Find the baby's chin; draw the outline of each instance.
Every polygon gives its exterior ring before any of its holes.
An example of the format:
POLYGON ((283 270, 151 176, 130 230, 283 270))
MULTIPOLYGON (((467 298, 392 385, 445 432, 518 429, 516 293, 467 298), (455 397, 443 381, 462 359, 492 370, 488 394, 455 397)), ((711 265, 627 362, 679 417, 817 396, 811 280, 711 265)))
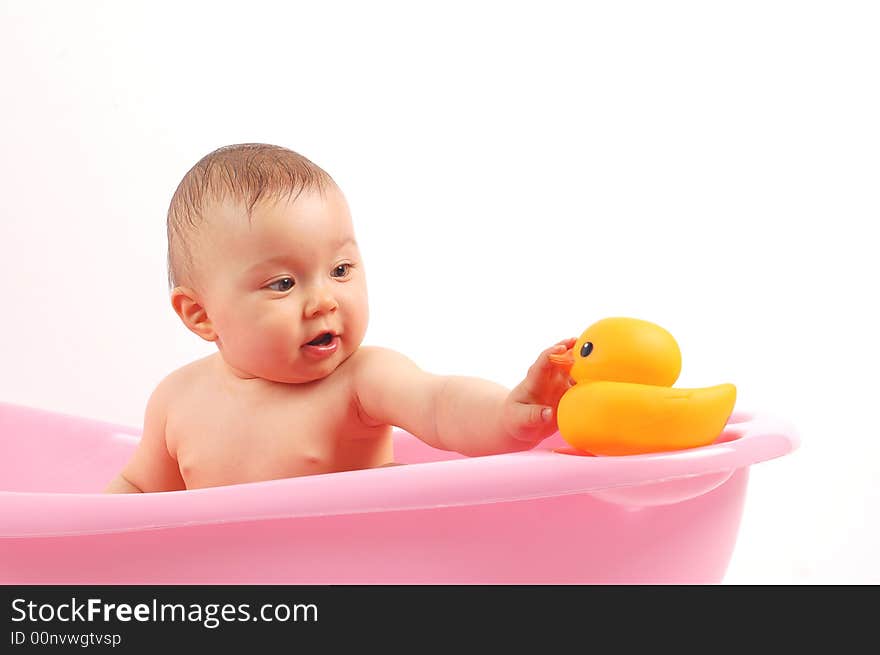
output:
POLYGON ((322 366, 292 364, 285 368, 273 367, 262 367, 256 366, 244 367, 240 366, 230 367, 234 376, 244 380, 262 380, 267 382, 287 384, 303 384, 320 380, 330 376, 339 366, 343 360, 333 362, 327 362, 322 366))
POLYGON ((349 354, 343 356, 334 357, 322 362, 310 362, 303 365, 299 363, 293 364, 288 368, 280 370, 266 371, 264 375, 259 376, 267 380, 279 383, 292 384, 301 384, 318 381, 329 377, 348 358, 349 354))
POLYGON ((264 378, 273 382, 287 384, 302 384, 319 381, 328 377, 338 368, 338 364, 318 373, 313 371, 282 374, 275 375, 264 378))
POLYGON ((224 353, 220 352, 220 356, 238 377, 245 379, 261 379, 268 382, 287 384, 302 384, 319 381, 328 377, 342 365, 353 353, 344 343, 340 343, 338 348, 332 352, 316 357, 314 353, 298 353, 285 362, 279 364, 279 360, 284 358, 263 356, 237 365, 231 364, 224 353))

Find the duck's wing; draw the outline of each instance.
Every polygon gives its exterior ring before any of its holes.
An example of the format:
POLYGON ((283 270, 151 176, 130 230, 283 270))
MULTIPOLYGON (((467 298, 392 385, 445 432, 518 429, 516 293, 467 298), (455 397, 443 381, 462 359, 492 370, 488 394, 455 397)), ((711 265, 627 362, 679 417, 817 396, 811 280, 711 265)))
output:
MULTIPOLYGON (((723 429, 735 403, 736 392, 734 385, 726 384, 703 388, 675 388, 602 381, 585 385, 568 399, 566 425, 560 423, 560 427, 581 435, 585 442, 595 443, 604 454, 624 454, 686 448, 711 443, 723 429)), ((560 405, 560 422, 563 409, 560 405)))
POLYGON ((642 430, 655 433, 656 438, 665 440, 668 444, 667 449, 674 447, 684 448, 710 444, 720 434, 733 410, 736 397, 736 388, 731 383, 701 388, 655 388, 654 393, 648 392, 647 396, 653 396, 653 400, 648 402, 650 409, 643 418, 642 430))

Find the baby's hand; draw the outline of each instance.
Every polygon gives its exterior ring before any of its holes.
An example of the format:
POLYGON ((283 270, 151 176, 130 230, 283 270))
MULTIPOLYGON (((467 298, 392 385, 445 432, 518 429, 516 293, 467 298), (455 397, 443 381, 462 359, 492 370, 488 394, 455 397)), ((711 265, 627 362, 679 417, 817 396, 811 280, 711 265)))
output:
POLYGON ((503 406, 502 423, 507 433, 515 439, 536 443, 557 431, 556 410, 561 396, 574 384, 567 372, 552 363, 549 354, 561 354, 574 345, 577 339, 569 338, 544 351, 529 370, 525 380, 510 392, 503 406))

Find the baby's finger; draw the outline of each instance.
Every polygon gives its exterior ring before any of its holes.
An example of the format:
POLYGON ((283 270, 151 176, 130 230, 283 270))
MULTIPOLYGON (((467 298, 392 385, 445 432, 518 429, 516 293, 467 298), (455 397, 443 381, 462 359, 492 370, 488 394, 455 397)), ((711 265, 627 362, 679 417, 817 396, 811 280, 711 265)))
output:
POLYGON ((569 349, 573 347, 577 340, 578 339, 574 337, 561 340, 545 351, 545 353, 559 353, 564 352, 569 349))
POLYGON ((543 353, 542 357, 546 354, 549 364, 554 367, 559 366, 571 365, 572 363, 570 351, 576 342, 577 338, 570 338, 561 341, 543 353))
POLYGON ((564 357, 569 348, 565 342, 560 342, 555 345, 543 351, 536 360, 534 368, 539 368, 542 372, 555 367, 559 363, 560 359, 564 357))
POLYGON ((540 425, 552 423, 554 419, 554 409, 548 406, 539 404, 529 404, 521 403, 516 406, 516 423, 523 428, 533 428, 540 425))
MULTIPOLYGON (((573 343, 573 339, 566 339, 543 351, 529 369, 523 382, 514 389, 514 397, 521 400, 556 395, 551 389, 559 385, 557 379, 561 374, 558 364, 553 361, 554 357, 559 356, 564 357, 570 347, 569 342, 573 343)), ((566 374, 564 379, 568 379, 566 374)))

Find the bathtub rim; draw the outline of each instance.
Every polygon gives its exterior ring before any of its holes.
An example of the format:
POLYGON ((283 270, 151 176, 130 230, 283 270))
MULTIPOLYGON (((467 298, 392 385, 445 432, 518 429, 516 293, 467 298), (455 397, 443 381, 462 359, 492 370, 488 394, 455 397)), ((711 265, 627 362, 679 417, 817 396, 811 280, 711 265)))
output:
MULTIPOLYGON (((549 444, 558 442, 558 433, 532 450, 499 455, 416 463, 401 466, 298 477, 184 491, 138 494, 69 493, 0 491, 0 539, 106 534, 197 525, 425 509, 528 500, 668 482, 672 480, 715 476, 788 454, 799 446, 799 438, 791 425, 765 413, 736 412, 715 444, 694 449, 617 457, 587 457, 556 452, 549 444), (486 487, 499 490, 487 495, 486 487)), ((140 438, 132 427, 101 423, 110 430, 105 438, 140 438)), ((417 437, 395 428, 395 445, 417 437)), ((70 418, 96 423, 101 422, 74 416, 70 418)))

